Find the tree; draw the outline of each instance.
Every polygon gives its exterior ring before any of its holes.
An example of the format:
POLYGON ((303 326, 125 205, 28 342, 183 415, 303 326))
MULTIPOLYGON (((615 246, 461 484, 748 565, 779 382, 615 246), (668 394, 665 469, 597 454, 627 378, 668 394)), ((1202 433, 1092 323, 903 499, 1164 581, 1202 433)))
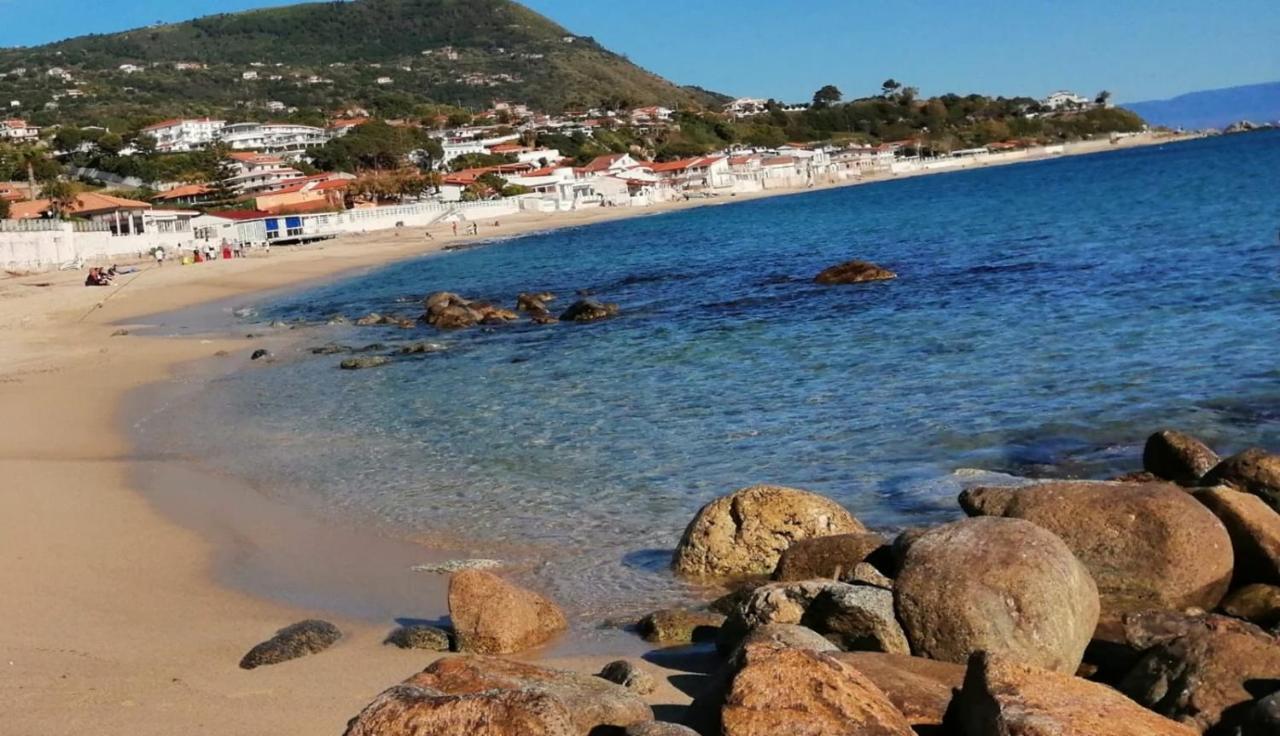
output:
POLYGON ((1111 92, 1107 90, 1102 90, 1095 96, 1095 103, 1100 106, 1107 107, 1112 96, 1111 92))
POLYGON ((10 200, 6 199, 0 199, 0 220, 9 219, 11 212, 10 200))
POLYGON ((63 217, 76 204, 76 188, 69 182, 57 179, 46 182, 41 189, 41 197, 50 201, 51 208, 59 217, 63 217))
POLYGON ((844 98, 841 92, 836 86, 828 84, 823 87, 816 92, 813 97, 813 104, 814 108, 826 108, 839 102, 844 98))
POLYGON ((96 144, 99 151, 104 154, 113 156, 119 154, 126 144, 120 135, 113 133, 107 133, 97 140, 96 144))
POLYGON ((240 198, 232 180, 240 171, 227 156, 227 151, 223 148, 219 147, 213 150, 218 159, 214 173, 208 185, 208 191, 206 195, 206 206, 210 209, 224 209, 230 207, 240 198))
POLYGON ((895 96, 902 86, 903 85, 892 78, 890 78, 882 83, 882 96, 887 98, 895 96))

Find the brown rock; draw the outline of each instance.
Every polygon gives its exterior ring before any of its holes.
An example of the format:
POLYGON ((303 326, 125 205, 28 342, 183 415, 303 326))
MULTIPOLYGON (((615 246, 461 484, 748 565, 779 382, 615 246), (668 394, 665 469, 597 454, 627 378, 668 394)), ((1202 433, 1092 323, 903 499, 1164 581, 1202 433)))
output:
POLYGON ((1224 600, 1221 607, 1224 612, 1232 616, 1243 619, 1262 627, 1270 627, 1280 624, 1280 587, 1266 584, 1251 584, 1231 592, 1224 600))
POLYGON ((575 736, 579 733, 564 705, 554 697, 542 693, 509 691, 493 691, 462 695, 445 695, 433 690, 407 685, 399 685, 385 691, 348 723, 344 736, 424 736, 428 734, 466 734, 470 736, 575 736))
POLYGON ((520 652, 544 644, 567 627, 567 621, 558 607, 543 596, 515 585, 489 572, 473 569, 455 573, 450 581, 448 596, 449 612, 453 623, 459 651, 487 654, 504 654, 520 652))
POLYGON ((1235 561, 1234 581, 1238 582, 1257 582, 1280 583, 1280 515, 1258 496, 1222 486, 1196 491, 1195 496, 1217 516, 1225 527, 1231 539, 1235 561))
POLYGON ((238 665, 243 669, 249 670, 261 666, 276 664, 326 650, 341 638, 341 632, 337 627, 326 621, 312 619, 299 622, 281 629, 271 638, 253 647, 242 659, 238 665))
POLYGON ((406 680, 404 684, 452 695, 472 695, 495 691, 507 691, 548 696, 560 703, 568 712, 577 732, 584 735, 601 726, 623 727, 653 719, 652 711, 639 696, 623 687, 598 677, 490 657, 463 656, 439 659, 420 673, 406 680))
POLYGON ((1196 736, 1196 731, 1150 712, 1108 687, 1065 674, 1007 661, 983 652, 973 655, 969 662, 963 685, 946 717, 946 726, 959 736, 1196 736))
POLYGON ((872 281, 889 280, 897 278, 897 274, 870 262, 858 260, 853 260, 830 267, 819 273, 815 278, 816 283, 826 285, 851 284, 872 281))
POLYGON ((663 609, 647 615, 637 624, 637 631, 645 640, 656 643, 675 644, 714 640, 720 627, 725 622, 725 616, 714 612, 683 609, 663 609))
POLYGON ((1058 537, 1027 521, 981 516, 937 527, 915 540, 908 549, 894 591, 897 614, 916 654, 962 664, 973 652, 984 651, 1060 672, 1075 672, 1098 622, 1099 608, 1097 589, 1087 570, 1058 537))
POLYGON ((965 666, 919 657, 873 652, 843 652, 831 654, 835 659, 850 664, 874 683, 904 715, 912 726, 940 727, 955 690, 961 687, 964 678, 965 666))
POLYGON ((797 540, 830 535, 866 531, 862 524, 837 503, 814 493, 778 486, 756 485, 713 500, 701 509, 686 529, 676 549, 673 566, 677 573, 689 577, 722 577, 768 575, 774 570, 783 551, 797 540))
POLYGON ((547 312, 547 303, 556 299, 555 295, 549 292, 541 292, 539 293, 521 293, 517 296, 516 307, 517 311, 532 312, 547 312))
POLYGON ((1202 480, 1204 485, 1225 485, 1259 496, 1275 510, 1280 511, 1280 455, 1270 454, 1260 448, 1251 448, 1225 459, 1206 474, 1202 480))
POLYGON ((970 516, 1003 516, 1019 489, 1004 486, 980 487, 967 489, 960 494, 958 501, 963 511, 970 516))
POLYGON ((672 723, 656 721, 651 721, 630 726, 624 731, 624 736, 700 736, 697 732, 685 726, 672 723))
POLYGON ((559 316, 559 320, 565 322, 593 322, 609 318, 617 315, 620 307, 614 303, 604 303, 591 299, 583 299, 575 302, 559 316))
POLYGON ((1266 632, 1256 625, 1230 617, 1206 613, 1202 611, 1183 612, 1164 610, 1153 610, 1144 612, 1125 615, 1120 639, 1135 650, 1144 651, 1190 635, 1201 635, 1213 632, 1230 631, 1246 636, 1265 636, 1266 632))
POLYGON ((789 583, 773 583, 761 586, 726 620, 716 644, 722 653, 733 650, 747 632, 757 627, 770 624, 800 624, 813 630, 845 649, 910 653, 907 639, 894 615, 893 595, 890 591, 875 587, 848 584, 827 580, 811 580, 789 583))
POLYGON ((856 533, 825 536, 799 540, 782 552, 772 576, 775 581, 796 581, 820 578, 828 578, 847 582, 854 575, 857 564, 866 562, 873 554, 884 555, 883 549, 888 542, 881 536, 874 533, 856 533))
POLYGON ((626 660, 616 660, 605 665, 597 676, 605 680, 621 686, 639 695, 646 695, 652 693, 656 688, 657 684, 654 677, 633 663, 626 660))
POLYGON ((1221 625, 1212 620, 1183 636, 1161 643, 1150 649, 1120 684, 1120 690, 1139 703, 1158 713, 1193 727, 1201 733, 1235 733, 1248 716, 1250 701, 1280 690, 1280 642, 1268 634, 1250 630, 1237 624, 1221 625))
POLYGON ((1143 454, 1143 466, 1145 470, 1160 478, 1178 483, 1189 484, 1197 482, 1220 461, 1219 456, 1205 444, 1192 436, 1172 430, 1164 430, 1151 435, 1146 442, 1143 454))
POLYGON ((1230 537, 1219 520, 1180 487, 1170 484, 1119 484, 1088 482, 1056 482, 1028 486, 1015 491, 1002 516, 1027 520, 1059 536, 1089 570, 1098 586, 1104 619, 1117 618, 1125 613, 1157 608, 1180 609, 1191 607, 1213 609, 1225 594, 1234 567, 1230 537))
POLYGON ((1158 482, 1162 480, 1159 476, 1147 471, 1134 471, 1111 478, 1111 482, 1128 483, 1145 483, 1158 482))
POLYGON ((750 629, 741 641, 740 648, 745 648, 755 645, 766 645, 778 648, 798 648, 824 652, 840 651, 836 645, 812 629, 796 624, 763 624, 750 629))
POLYGON ((766 647, 754 647, 746 651, 744 666, 734 677, 721 711, 723 736, 778 736, 782 734, 809 734, 827 736, 914 736, 909 723, 872 681, 853 667, 826 654, 800 649, 774 649, 766 647))
POLYGON ((427 319, 428 324, 443 330, 463 329, 474 326, 480 321, 478 315, 468 307, 451 305, 444 307, 433 313, 429 313, 427 319))

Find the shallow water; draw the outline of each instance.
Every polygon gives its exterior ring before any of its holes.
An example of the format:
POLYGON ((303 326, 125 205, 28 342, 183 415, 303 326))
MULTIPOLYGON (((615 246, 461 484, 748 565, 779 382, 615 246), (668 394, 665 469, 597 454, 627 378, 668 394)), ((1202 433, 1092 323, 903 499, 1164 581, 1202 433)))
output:
POLYGON ((449 349, 364 372, 337 371, 340 356, 300 356, 217 380, 192 404, 148 422, 147 440, 251 479, 256 486, 339 517, 370 520, 417 538, 502 556, 586 621, 688 594, 666 571, 670 550, 695 509, 716 495, 756 482, 782 483, 833 495, 870 525, 887 529, 955 517, 956 469, 974 467, 1031 476, 1102 477, 1139 467, 1142 439, 1161 426, 1183 427, 1227 451, 1258 443, 1280 448, 1279 133, 1265 133, 914 179, 706 208, 525 237, 480 249, 417 259, 254 307, 252 320, 320 320, 333 313, 418 313, 421 296, 440 289, 511 304, 519 291, 553 290, 564 307, 584 287, 622 306, 620 318, 592 325, 518 326, 453 334, 380 328, 319 327, 308 344, 437 341, 449 349), (821 288, 810 281, 821 268, 857 256, 897 270, 896 282, 821 288))

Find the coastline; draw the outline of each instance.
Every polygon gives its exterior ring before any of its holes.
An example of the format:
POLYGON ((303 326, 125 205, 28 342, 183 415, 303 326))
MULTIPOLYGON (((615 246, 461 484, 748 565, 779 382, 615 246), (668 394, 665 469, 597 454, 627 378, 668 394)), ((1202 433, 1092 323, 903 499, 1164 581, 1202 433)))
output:
MULTIPOLYGON (((9 624, 0 641, 0 699, 14 706, 10 719, 17 733, 125 732, 335 732, 381 689, 424 667, 433 656, 380 645, 390 625, 331 615, 348 636, 328 654, 246 674, 235 666, 243 652, 281 626, 314 614, 305 607, 267 600, 220 584, 211 571, 227 547, 183 522, 180 513, 200 513, 188 504, 175 512, 139 493, 136 472, 166 465, 131 446, 120 425, 122 403, 130 394, 167 381, 195 381, 196 363, 227 349, 242 366, 251 345, 241 340, 111 336, 119 324, 144 323, 165 312, 304 284, 433 252, 470 238, 447 239, 438 225, 436 240, 423 240, 420 229, 372 233, 269 256, 195 267, 148 268, 119 282, 119 289, 85 289, 79 272, 40 274, 0 283, 0 322, 8 348, 0 358, 0 403, 5 412, 0 467, 10 480, 0 492, 0 585, 19 594, 5 596, 0 613, 9 624)), ((688 208, 821 190, 817 187, 676 203, 658 207, 508 217, 500 228, 485 228, 484 237, 505 237, 688 208)), ((271 526, 243 530, 230 523, 225 532, 249 546, 260 544, 271 526)), ((651 701, 674 706, 688 699, 664 681, 651 701)), ((595 671, 608 657, 555 661, 574 670, 595 671)), ((418 575, 423 603, 440 592, 427 575, 418 575)), ((199 493, 196 481, 171 475, 160 480, 199 493)), ((857 185, 905 177, 887 177, 837 185, 857 185)), ((1098 151, 1137 146, 1103 144, 1098 151)))

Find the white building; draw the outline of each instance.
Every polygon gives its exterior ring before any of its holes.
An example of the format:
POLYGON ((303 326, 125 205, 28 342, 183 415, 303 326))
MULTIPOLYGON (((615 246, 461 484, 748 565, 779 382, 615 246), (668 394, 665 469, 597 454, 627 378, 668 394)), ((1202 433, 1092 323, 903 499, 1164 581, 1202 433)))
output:
POLYGON ((227 181, 238 195, 252 195, 266 193, 283 187, 285 182, 296 180, 304 176, 301 172, 287 165, 280 156, 248 152, 230 154, 228 158, 236 170, 236 174, 227 181))
POLYGON ((147 134, 155 140, 158 152, 180 152, 203 148, 214 142, 226 124, 224 120, 217 120, 206 117, 193 119, 171 119, 142 128, 140 132, 147 134))
POLYGON ((299 152, 311 147, 323 145, 331 138, 330 132, 318 127, 293 124, 236 123, 227 125, 221 129, 218 139, 234 150, 250 150, 271 153, 299 152))
POLYGON ((634 109, 630 111, 630 120, 633 125, 642 125, 658 123, 664 123, 670 121, 674 113, 671 109, 660 106, 649 106, 634 109))
POLYGON ((143 70, 143 67, 132 64, 123 64, 118 67, 119 72, 120 71, 127 74, 131 74, 139 72, 143 70))
POLYGON ((761 114, 767 111, 767 100, 755 98, 738 98, 725 105, 723 111, 727 114, 735 118, 742 118, 761 114))
POLYGON ((388 85, 392 84, 393 80, 391 77, 386 76, 382 76, 375 79, 376 84, 381 85, 388 85))
POLYGON ((18 142, 33 141, 39 138, 39 128, 31 125, 20 119, 9 119, 5 120, 0 120, 0 139, 18 142))
POLYGON ((1085 109, 1093 106, 1093 102, 1087 98, 1081 96, 1069 91, 1062 90, 1052 93, 1040 102, 1041 106, 1048 110, 1055 111, 1065 109, 1085 109))
POLYGON ((244 71, 241 75, 241 79, 246 81, 251 80, 258 80, 259 75, 257 71, 244 71))

